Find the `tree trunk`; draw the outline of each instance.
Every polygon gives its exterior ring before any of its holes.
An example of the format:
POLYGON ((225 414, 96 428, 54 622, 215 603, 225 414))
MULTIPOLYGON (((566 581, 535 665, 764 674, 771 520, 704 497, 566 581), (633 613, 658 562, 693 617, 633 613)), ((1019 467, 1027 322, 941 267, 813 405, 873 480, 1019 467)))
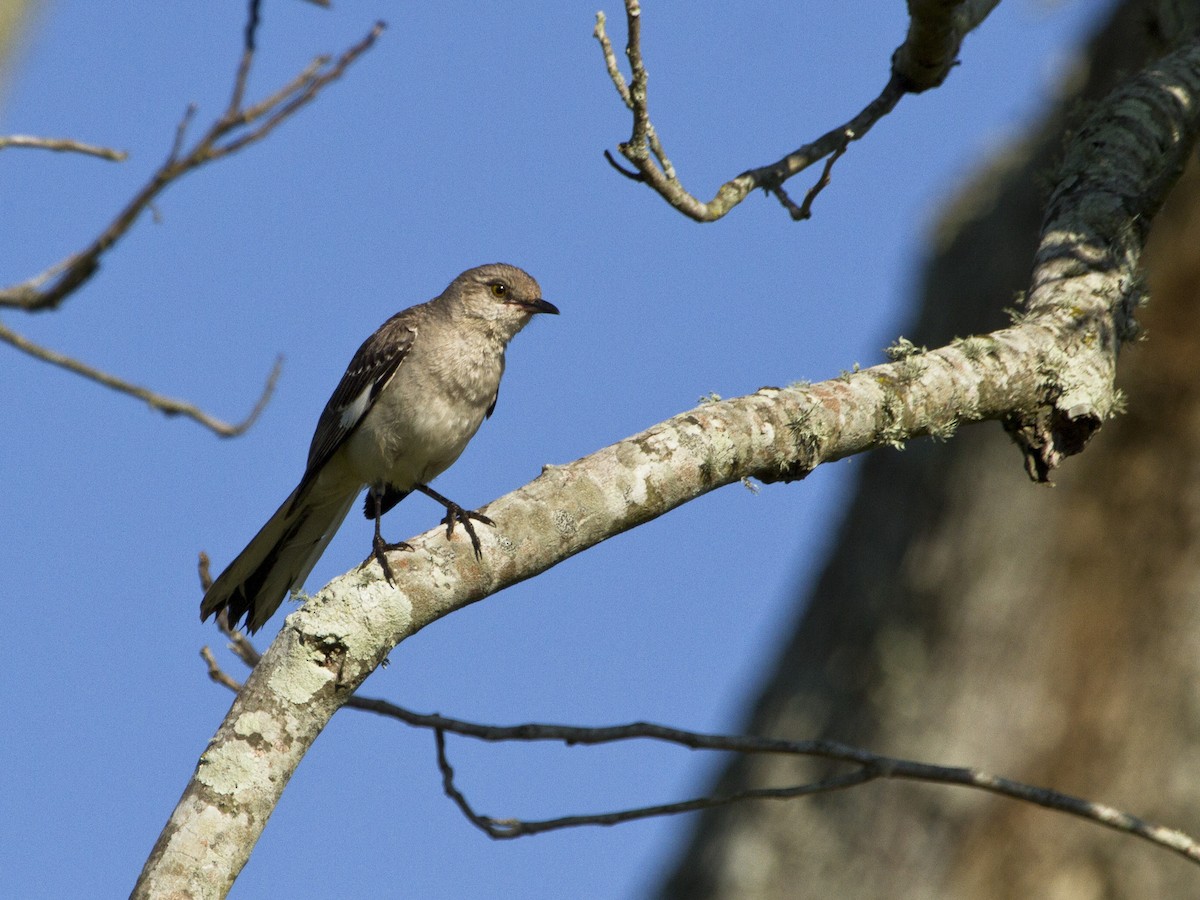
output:
MULTIPOLYGON (((1194 834, 1200 833, 1200 782, 1191 770, 1200 747, 1200 424, 1200 174, 1193 165, 1157 219, 1146 260, 1151 301, 1140 317, 1149 340, 1124 352, 1118 380, 1128 396, 1128 413, 1105 425, 1087 450, 1057 471, 1053 489, 1030 483, 1013 442, 994 424, 966 429, 946 444, 923 440, 902 452, 876 451, 867 459, 835 551, 808 601, 807 611, 770 675, 747 728, 750 733, 795 739, 825 737, 897 756, 978 768, 1104 802, 1194 834)), ((692 842, 662 892, 666 898, 1200 897, 1200 869, 1158 847, 1046 809, 957 788, 878 780, 864 787, 802 800, 733 805, 701 815, 692 842)), ((1155 21, 1142 3, 1124 3, 1087 49, 1079 77, 1031 138, 1000 156, 947 211, 932 245, 913 342, 930 347, 1005 325, 1004 311, 1027 286, 1048 180, 1066 134, 1095 100, 1155 52, 1155 21)), ((759 756, 733 761, 715 792, 803 781, 822 767, 794 760, 759 756)))

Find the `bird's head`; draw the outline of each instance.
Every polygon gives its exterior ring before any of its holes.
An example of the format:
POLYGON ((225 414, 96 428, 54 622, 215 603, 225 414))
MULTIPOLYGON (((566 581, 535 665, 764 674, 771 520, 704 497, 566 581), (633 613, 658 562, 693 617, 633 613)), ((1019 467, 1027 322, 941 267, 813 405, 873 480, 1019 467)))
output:
POLYGON ((542 298, 540 286, 532 276, 515 266, 497 263, 481 266, 465 271, 452 282, 440 298, 452 314, 481 319, 493 324, 510 339, 537 313, 559 314, 557 307, 542 298))

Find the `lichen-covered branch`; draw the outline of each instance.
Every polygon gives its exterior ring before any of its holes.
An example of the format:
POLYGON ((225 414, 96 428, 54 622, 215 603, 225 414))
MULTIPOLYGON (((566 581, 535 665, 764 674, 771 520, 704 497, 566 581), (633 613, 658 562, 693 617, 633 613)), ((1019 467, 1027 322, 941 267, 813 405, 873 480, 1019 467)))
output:
POLYGON ((832 161, 802 204, 793 203, 783 186, 786 181, 823 158, 841 156, 852 141, 862 138, 879 120, 892 111, 904 94, 921 92, 940 85, 954 65, 963 37, 981 23, 1000 0, 909 0, 910 26, 905 40, 894 53, 890 78, 878 96, 852 118, 772 164, 748 170, 722 185, 712 200, 704 203, 684 187, 666 154, 649 115, 647 73, 641 46, 640 28, 642 11, 639 0, 625 0, 627 31, 626 55, 630 64, 631 79, 627 82, 620 70, 606 27, 604 12, 597 13, 594 35, 600 44, 606 68, 623 103, 633 114, 631 138, 617 149, 633 166, 633 172, 620 168, 606 151, 609 162, 625 175, 650 186, 672 206, 697 222, 711 222, 721 218, 759 187, 777 198, 795 221, 810 218, 812 199, 828 184, 832 161))
POLYGON ((905 41, 894 53, 892 64, 893 74, 903 82, 908 92, 918 93, 940 85, 956 63, 959 49, 965 36, 982 22, 998 4, 1000 0, 908 0, 910 23, 905 41))
POLYGON ((1138 262, 1149 228, 1171 185, 1179 178, 1199 129, 1197 107, 1200 97, 1200 50, 1193 41, 1118 88, 1083 124, 1068 147, 1048 203, 1025 309, 1027 328, 1052 328, 1062 335, 1062 345, 1038 364, 1054 375, 1045 380, 1042 397, 1032 408, 1015 408, 1004 422, 1025 453, 1029 475, 1042 482, 1064 457, 1079 452, 1113 410, 1118 397, 1113 388, 1119 348, 1138 333, 1133 313, 1145 297, 1138 262))
POLYGON ((764 389, 745 397, 708 403, 565 466, 547 466, 536 480, 485 507, 499 527, 482 534, 483 559, 476 561, 468 543, 447 541, 440 527, 413 541, 417 552, 392 555, 396 586, 388 585, 376 564, 352 570, 331 583, 288 618, 213 738, 148 861, 134 896, 222 896, 241 869, 295 768, 331 716, 398 643, 439 618, 541 572, 601 541, 648 521, 716 488, 753 476, 767 482, 799 479, 821 463, 928 434, 948 437, 960 424, 1004 420, 1022 437, 1033 475, 1043 479, 1063 456, 1078 452, 1116 405, 1113 377, 1119 344, 1132 334, 1130 311, 1141 295, 1136 268, 1146 228, 1194 145, 1200 118, 1200 45, 1190 44, 1126 83, 1101 105, 1073 142, 1049 205, 1025 317, 1015 325, 988 335, 965 338, 929 352, 902 344, 890 362, 815 385, 764 389))

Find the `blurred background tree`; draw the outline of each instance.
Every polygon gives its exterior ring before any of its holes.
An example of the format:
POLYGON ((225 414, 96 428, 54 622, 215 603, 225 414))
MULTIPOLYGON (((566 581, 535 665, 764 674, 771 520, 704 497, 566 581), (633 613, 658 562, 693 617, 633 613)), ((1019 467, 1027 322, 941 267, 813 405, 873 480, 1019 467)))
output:
MULTIPOLYGON (((997 426, 966 429, 944 444, 929 440, 866 458, 835 549, 810 595, 796 598, 804 612, 782 654, 770 666, 747 731, 794 739, 823 737, 911 758, 970 765, 1105 802, 1187 830, 1200 828, 1200 784, 1193 775, 1200 734, 1200 231, 1200 174, 1193 163, 1155 223, 1146 261, 1151 302, 1140 316, 1146 342, 1124 352, 1117 381, 1128 396, 1128 412, 1107 424, 1085 453, 1054 473, 1055 487, 1031 489, 1010 438, 997 426)), ((662 896, 669 898, 1070 898, 1194 896, 1196 868, 1146 843, 1031 806, 974 792, 888 782, 796 802, 741 804, 704 813, 662 896)), ((1070 130, 1114 84, 1162 51, 1157 4, 1133 0, 1117 7, 1080 56, 1056 104, 1026 137, 996 154, 943 214, 926 262, 915 323, 903 333, 927 347, 999 327, 1026 285, 1051 172, 1070 130)), ((752 755, 734 760, 719 778, 718 792, 799 780, 795 760, 752 755)))

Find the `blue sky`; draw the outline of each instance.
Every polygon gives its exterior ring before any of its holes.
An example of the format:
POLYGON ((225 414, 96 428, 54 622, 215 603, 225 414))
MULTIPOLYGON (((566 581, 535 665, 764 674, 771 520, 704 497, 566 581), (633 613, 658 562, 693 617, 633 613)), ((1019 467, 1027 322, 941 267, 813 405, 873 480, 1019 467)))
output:
MULTIPOLYGON (((1096 10, 1094 3, 1009 0, 965 44, 961 63, 943 88, 906 101, 839 162, 810 222, 792 223, 774 201, 755 195, 720 224, 695 225, 607 167, 600 154, 628 136, 629 124, 591 36, 596 3, 400 4, 337 0, 331 12, 293 0, 266 0, 251 97, 274 90, 319 53, 342 51, 381 17, 390 25, 375 50, 272 138, 175 184, 105 261, 101 273, 58 312, 3 320, 32 339, 235 420, 250 407, 277 352, 287 355, 276 398, 249 434, 229 441, 0 346, 2 581, 8 636, 2 696, 9 735, 0 745, 0 896, 124 896, 232 697, 208 681, 197 650, 209 643, 234 676, 244 675, 213 627, 198 622, 197 552, 207 550, 218 568, 239 551, 299 478, 315 420, 357 344, 392 312, 435 295, 464 267, 507 260, 531 271, 563 315, 538 319, 514 341, 497 411, 437 490, 475 507, 534 478, 543 463, 565 463, 691 407, 709 391, 727 397, 876 362, 899 333, 938 208, 982 156, 1002 146, 1042 103, 1096 10)), ((502 724, 532 720, 601 724, 647 719, 700 730, 735 730, 796 614, 795 597, 836 532, 855 461, 824 467, 800 484, 723 489, 436 624, 399 647, 361 691, 418 709, 502 724)), ((441 794, 430 734, 344 710, 301 765, 232 896, 641 897, 684 836, 685 819, 583 829, 497 844, 473 829, 441 794)), ((185 105, 198 103, 197 130, 223 109, 240 49, 244 1, 124 4, 58 0, 39 14, 3 87, 0 132, 67 136, 129 150, 125 164, 17 149, 0 154, 0 198, 8 225, 0 251, 0 281, 19 282, 87 243, 166 155, 185 105)), ((646 2, 643 31, 654 120, 683 180, 705 199, 738 171, 769 162, 851 116, 879 90, 906 24, 902 0, 853 0, 833 6, 747 0, 731 15, 680 2, 646 2)), ((475 807, 492 815, 540 818, 690 797, 702 789, 716 759, 637 745, 610 750, 478 745, 451 739, 450 756, 475 807)), ((358 563, 369 550, 370 523, 352 515, 313 572, 310 590, 358 563)), ((432 528, 442 512, 418 495, 388 514, 385 533, 393 540, 432 528)), ((622 8, 605 0, 613 40, 624 40, 622 8)), ((791 183, 801 197, 816 172, 791 183)))

